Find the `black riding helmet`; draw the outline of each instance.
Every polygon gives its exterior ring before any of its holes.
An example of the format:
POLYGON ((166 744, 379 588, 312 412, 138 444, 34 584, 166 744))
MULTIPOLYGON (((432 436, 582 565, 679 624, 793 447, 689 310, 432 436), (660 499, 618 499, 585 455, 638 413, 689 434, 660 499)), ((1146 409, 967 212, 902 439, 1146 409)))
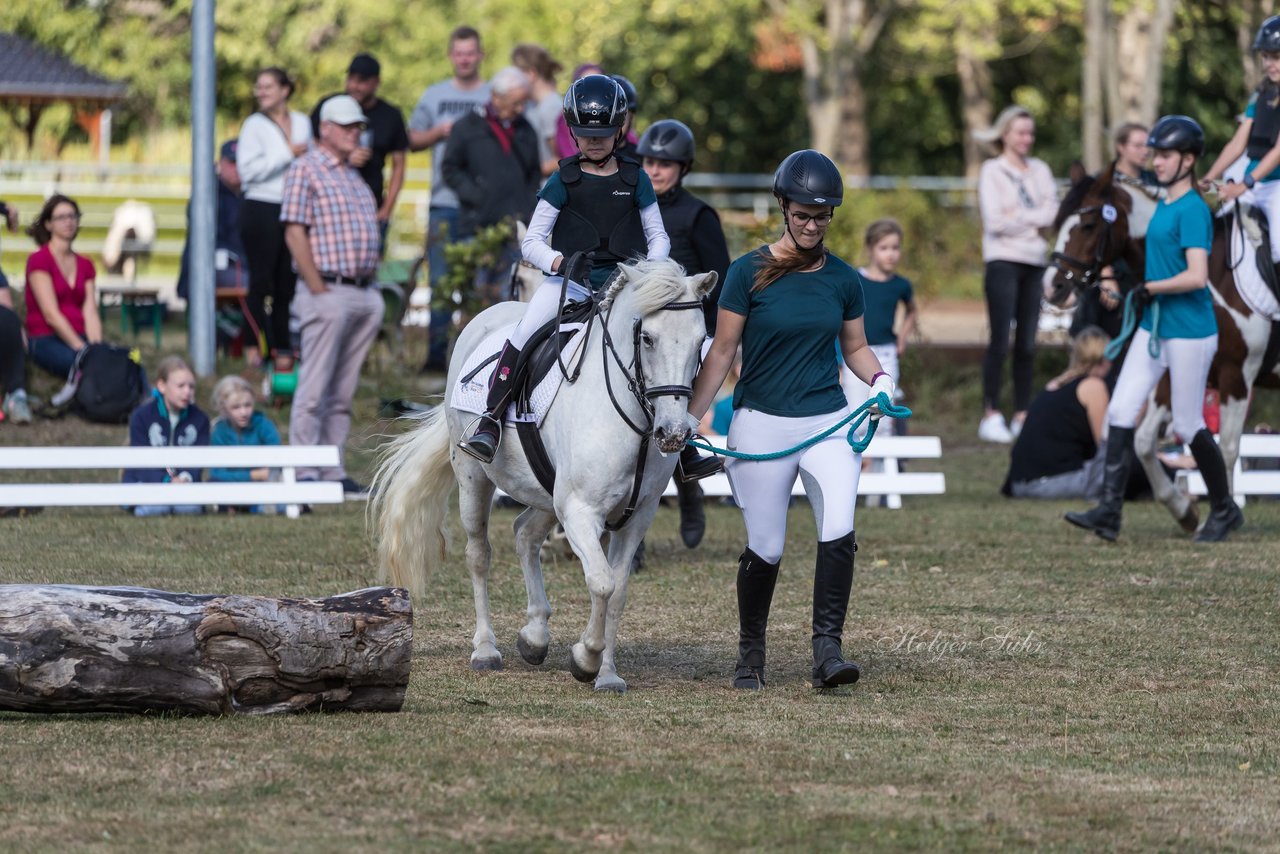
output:
POLYGON ((1202 128, 1195 120, 1183 115, 1170 115, 1161 118, 1153 127, 1149 133, 1147 143, 1149 147, 1155 150, 1171 150, 1193 154, 1198 158, 1204 154, 1205 146, 1205 136, 1202 128))
POLYGON ((1259 28, 1256 35, 1251 48, 1254 52, 1263 51, 1280 53, 1280 16, 1272 16, 1264 21, 1259 28))
POLYGON ((773 194, 781 200, 799 204, 840 206, 844 190, 844 178, 837 166, 828 157, 815 150, 807 149, 794 152, 784 159, 775 172, 773 184, 773 194))
POLYGON ((663 119, 652 124, 641 137, 636 150, 640 156, 682 163, 687 167, 693 162, 695 155, 695 139, 691 130, 682 122, 672 119, 663 119))
POLYGON ((625 96, 626 102, 626 106, 629 111, 634 112, 639 109, 639 98, 637 89, 631 81, 623 75, 615 74, 609 76, 620 85, 625 96))
POLYGON ((614 79, 602 74, 592 74, 575 81, 566 92, 563 103, 563 113, 566 123, 575 136, 592 137, 615 137, 625 124, 627 109, 626 97, 622 88, 614 79))

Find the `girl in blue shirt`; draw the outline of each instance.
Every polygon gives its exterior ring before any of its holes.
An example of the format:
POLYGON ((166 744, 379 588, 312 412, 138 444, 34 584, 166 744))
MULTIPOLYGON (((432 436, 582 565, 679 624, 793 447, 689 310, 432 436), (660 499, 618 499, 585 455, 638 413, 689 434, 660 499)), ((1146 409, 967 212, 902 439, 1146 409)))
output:
POLYGON ((1212 239, 1212 215, 1195 188, 1194 165, 1205 149, 1202 127, 1188 117, 1175 115, 1162 118, 1149 133, 1148 144, 1154 151, 1153 168, 1167 195, 1158 206, 1147 232, 1145 282, 1137 286, 1134 298, 1152 302, 1133 338, 1108 409, 1109 437, 1107 443, 1102 501, 1090 511, 1066 513, 1066 520, 1113 542, 1119 535, 1123 498, 1133 457, 1134 428, 1143 405, 1166 370, 1170 376, 1173 429, 1189 445, 1210 494, 1212 513, 1194 537, 1196 542, 1219 542, 1243 524, 1243 515, 1231 496, 1223 457, 1203 418, 1203 398, 1210 367, 1218 345, 1217 326, 1208 281, 1208 255, 1212 239))
MULTIPOLYGON (((826 251, 823 241, 835 207, 842 202, 844 179, 836 165, 818 151, 803 150, 786 157, 774 175, 773 189, 783 212, 784 232, 779 239, 736 260, 730 267, 720 300, 716 333, 695 383, 689 410, 694 423, 706 412, 742 344, 742 369, 733 397, 734 415, 726 444, 732 449, 760 455, 792 447, 829 428, 851 410, 842 390, 831 341, 839 339, 844 362, 872 391, 893 397, 894 384, 868 345, 863 324, 863 295, 858 275, 848 264, 826 251)), ((812 635, 814 687, 831 688, 858 680, 859 666, 842 658, 841 639, 852 583, 856 545, 853 528, 860 462, 840 431, 799 453, 768 461, 731 460, 726 467, 735 499, 743 512, 749 542, 739 561, 737 581, 740 636, 734 687, 755 690, 764 686, 765 631, 784 544, 788 502, 797 474, 802 479, 816 517, 819 539, 814 580, 812 635)))
MULTIPOLYGON (((228 375, 216 384, 213 394, 214 405, 219 415, 212 428, 211 444, 215 446, 279 446, 281 442, 278 430, 266 416, 255 408, 255 399, 252 387, 242 376, 228 375)), ((210 470, 210 480, 228 482, 268 481, 271 477, 271 469, 264 467, 257 469, 244 469, 214 468, 210 470)), ((260 512, 260 506, 250 506, 249 512, 260 512)))

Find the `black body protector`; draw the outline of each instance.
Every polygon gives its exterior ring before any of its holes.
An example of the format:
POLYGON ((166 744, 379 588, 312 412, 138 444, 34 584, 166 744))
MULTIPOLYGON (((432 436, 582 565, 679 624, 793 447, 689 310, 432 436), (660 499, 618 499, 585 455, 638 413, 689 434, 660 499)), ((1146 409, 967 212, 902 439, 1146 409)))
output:
POLYGON ((665 227, 671 244, 670 258, 683 266, 687 274, 694 275, 707 272, 695 249, 692 238, 696 219, 704 209, 710 209, 709 205, 680 186, 658 198, 665 227))
POLYGON ((574 155, 559 161, 559 174, 569 199, 559 212, 551 237, 550 246, 566 258, 579 251, 595 251, 594 266, 599 267, 620 263, 647 254, 647 244, 636 196, 640 167, 638 162, 626 157, 617 157, 618 171, 610 176, 584 176, 578 156, 574 155))
MULTIPOLYGON (((1265 85, 1263 90, 1259 92, 1254 108, 1255 112, 1247 143, 1246 153, 1252 160, 1261 160, 1275 145, 1280 135, 1280 89, 1272 85, 1265 85)), ((1264 176, 1254 176, 1259 179, 1264 176)))

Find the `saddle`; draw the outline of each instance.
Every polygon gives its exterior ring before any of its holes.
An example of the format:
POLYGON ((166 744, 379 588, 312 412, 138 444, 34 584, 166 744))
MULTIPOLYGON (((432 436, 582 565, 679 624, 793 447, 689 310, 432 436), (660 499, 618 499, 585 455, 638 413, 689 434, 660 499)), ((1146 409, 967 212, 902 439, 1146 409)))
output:
POLYGON ((1241 227, 1247 239, 1255 248, 1256 265, 1260 276, 1274 298, 1280 301, 1280 276, 1272 259, 1268 218, 1262 209, 1253 205, 1245 205, 1236 211, 1241 227))

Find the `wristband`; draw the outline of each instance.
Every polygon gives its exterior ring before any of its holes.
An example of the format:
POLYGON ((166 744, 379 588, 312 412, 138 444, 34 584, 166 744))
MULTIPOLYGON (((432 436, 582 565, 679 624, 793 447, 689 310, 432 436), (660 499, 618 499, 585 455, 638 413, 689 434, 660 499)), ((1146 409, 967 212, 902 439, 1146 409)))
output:
POLYGON ((874 385, 877 380, 882 376, 889 377, 891 378, 889 374, 882 370, 873 375, 871 380, 871 384, 874 385))
POLYGON ((1255 177, 1251 174, 1246 174, 1242 180, 1243 186, 1247 189, 1253 189, 1256 183, 1255 177))

